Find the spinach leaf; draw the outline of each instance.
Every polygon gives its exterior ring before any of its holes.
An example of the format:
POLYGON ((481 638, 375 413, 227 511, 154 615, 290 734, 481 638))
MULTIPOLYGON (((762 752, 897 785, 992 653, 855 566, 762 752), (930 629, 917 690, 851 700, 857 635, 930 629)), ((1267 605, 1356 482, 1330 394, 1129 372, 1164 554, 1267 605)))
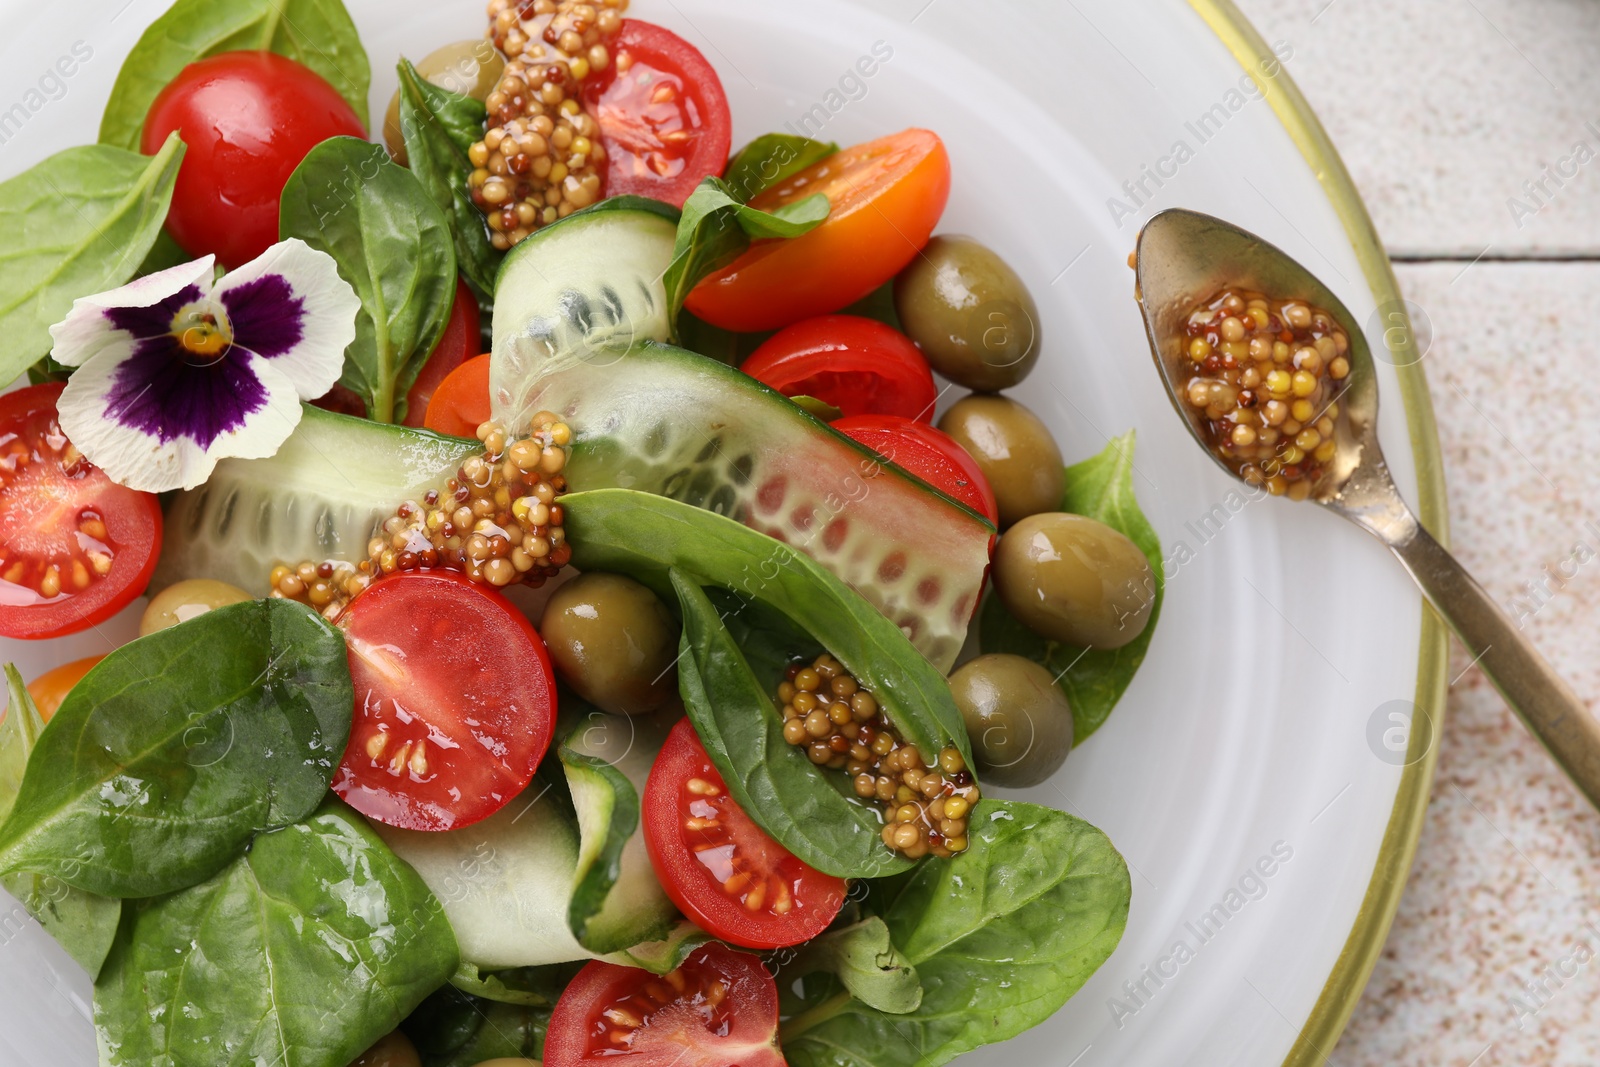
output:
POLYGON ((965 727, 943 675, 911 644, 902 631, 841 580, 800 551, 729 518, 654 494, 624 489, 602 489, 563 497, 567 536, 574 549, 573 564, 580 570, 607 570, 632 575, 670 599, 675 594, 668 572, 675 567, 700 584, 724 587, 742 599, 762 602, 786 617, 837 658, 874 696, 903 739, 930 753, 953 743, 971 763, 965 727))
POLYGON ((835 877, 860 878, 882 877, 908 869, 911 862, 883 845, 881 818, 875 810, 846 795, 834 785, 849 783, 845 775, 817 768, 801 748, 784 742, 782 719, 771 698, 790 656, 814 650, 814 644, 805 634, 783 626, 777 641, 763 641, 756 626, 771 634, 775 626, 751 625, 753 615, 773 613, 735 600, 720 611, 696 582, 675 568, 669 573, 684 617, 678 668, 681 694, 695 729, 735 800, 768 834, 806 863, 835 877), (759 677, 741 648, 754 653, 759 644, 770 650, 758 659, 764 668, 759 677), (725 620, 742 624, 744 640, 736 640, 725 620))
POLYGON ((1135 435, 1133 431, 1112 440, 1101 454, 1067 468, 1063 510, 1097 519, 1128 536, 1148 559, 1154 579, 1154 602, 1145 632, 1119 650, 1090 650, 1045 639, 1014 618, 992 591, 983 604, 979 625, 980 646, 984 653, 1012 653, 1037 661, 1057 676, 1073 710, 1075 744, 1080 744, 1105 722, 1142 664, 1158 622, 1164 595, 1163 563, 1158 536, 1138 506, 1132 482, 1135 435))
POLYGON ((227 606, 114 650, 70 691, 28 761, 15 807, 0 830, 0 871, 45 873, 86 891, 114 897, 147 897, 182 889, 210 877, 234 859, 257 831, 292 824, 318 808, 349 737, 353 700, 344 642, 337 630, 311 609, 287 600, 262 600, 227 606))
POLYGON ((793 239, 809 232, 826 219, 831 209, 826 197, 818 193, 769 213, 746 205, 726 181, 708 176, 684 203, 671 262, 663 277, 670 317, 674 324, 690 291, 700 280, 731 263, 750 246, 752 239, 793 239))
POLYGON ((400 83, 400 124, 411 171, 426 188, 451 225, 460 271, 480 296, 492 298, 498 270, 504 254, 493 247, 484 213, 472 202, 467 183, 473 168, 467 153, 483 134, 486 111, 484 103, 432 84, 420 76, 410 61, 402 59, 399 65, 400 83))
MULTIPOLYGON (((98 974, 115 937, 122 913, 121 901, 86 893, 47 875, 13 874, 0 878, 2 885, 92 977, 98 974)), ((4 667, 9 700, 4 719, 0 721, 0 821, 12 810, 24 773, 26 761, 45 725, 14 664, 4 667)))
POLYGON ((463 961, 449 983, 461 992, 480 999, 514 1005, 552 1007, 572 977, 583 964, 579 963, 484 972, 473 964, 463 961))
POLYGON ((100 126, 99 143, 137 151, 148 112, 157 95, 191 62, 221 53, 242 50, 268 50, 302 63, 331 83, 349 103, 364 124, 368 121, 367 99, 370 83, 370 66, 354 24, 340 0, 177 0, 138 40, 118 74, 100 126))
POLYGON ((881 917, 872 916, 858 923, 826 932, 799 947, 793 957, 783 962, 776 977, 781 987, 789 986, 792 979, 822 972, 833 975, 850 995, 870 1008, 889 1014, 901 1015, 916 1011, 925 996, 916 969, 892 942, 888 926, 881 917))
POLYGON ((544 1039, 553 1005, 514 1005, 476 998, 451 987, 432 995, 401 1027, 412 1041, 425 1067, 475 1067, 492 1059, 542 1058, 544 1039))
POLYGON ((767 189, 779 184, 808 167, 836 153, 840 147, 835 143, 825 143, 792 134, 772 133, 758 138, 737 152, 730 161, 723 179, 735 197, 746 203, 767 189))
POLYGON ((76 298, 114 288, 130 280, 162 230, 185 147, 175 132, 153 158, 109 146, 70 147, 0 185, 0 233, 6 234, 0 258, 0 331, 6 341, 0 359, 0 386, 9 383, 53 347, 49 327, 65 318, 76 298))
POLYGON ((399 1024, 455 971, 459 956, 441 907, 414 872, 390 852, 357 815, 331 797, 309 820, 257 838, 250 851, 205 883, 159 899, 134 904, 96 989, 95 1014, 107 1067, 172 1063, 343 1067, 399 1024))
POLYGON ((406 394, 445 330, 456 294, 457 265, 450 225, 432 197, 412 173, 392 162, 384 147, 351 137, 336 137, 315 146, 290 177, 281 198, 280 233, 283 238, 297 237, 334 258, 340 274, 362 300, 355 340, 347 351, 341 383, 364 398, 369 419, 389 423, 403 422, 406 412, 406 394))
POLYGON ((792 1067, 900 1067, 909 1062, 935 1067, 979 1046, 1012 1037, 1051 1016, 1112 953, 1125 927, 1132 887, 1124 861, 1101 832, 1070 815, 1031 804, 984 799, 972 810, 968 850, 947 861, 929 863, 880 887, 877 900, 894 945, 919 974, 925 994, 911 1014, 889 1014, 868 1006, 832 981, 807 982, 805 1004, 780 1030, 784 1054, 792 1067))

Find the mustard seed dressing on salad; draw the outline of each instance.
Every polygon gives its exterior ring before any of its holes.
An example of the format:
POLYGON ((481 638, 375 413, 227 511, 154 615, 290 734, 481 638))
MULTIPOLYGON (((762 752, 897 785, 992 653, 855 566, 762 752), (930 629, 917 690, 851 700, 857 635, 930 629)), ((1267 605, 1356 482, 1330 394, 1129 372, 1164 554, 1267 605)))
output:
POLYGON ((884 844, 914 860, 930 854, 946 859, 968 848, 967 815, 980 798, 979 790, 959 750, 948 746, 927 763, 917 746, 903 744, 879 709, 878 701, 833 656, 823 653, 809 665, 793 664, 776 692, 782 707, 784 741, 795 747, 804 746, 811 762, 819 766, 847 771, 859 798, 881 804, 885 822, 882 833, 884 844))
POLYGON ((275 566, 270 576, 271 596, 305 602, 331 619, 377 578, 403 571, 442 569, 459 571, 473 581, 500 589, 518 582, 537 587, 561 571, 573 554, 565 536, 563 509, 557 499, 568 487, 563 473, 572 436, 570 428, 550 412, 538 412, 528 436, 510 442, 504 429, 492 421, 481 424, 476 432, 485 452, 466 459, 441 490, 430 490, 421 500, 402 503, 369 543, 367 558, 356 564, 339 561, 309 561, 275 566))
POLYGON ((1184 332, 1189 339, 1184 354, 1192 373, 1184 393, 1189 404, 1205 413, 1204 434, 1211 449, 1252 485, 1264 486, 1271 494, 1303 501, 1317 489, 1337 450, 1335 434, 1342 409, 1338 402, 1351 369, 1348 337, 1327 312, 1299 299, 1278 299, 1244 288, 1227 288, 1202 303, 1190 316, 1184 332))
POLYGON ((486 100, 489 126, 483 139, 471 146, 468 156, 475 169, 468 180, 472 199, 488 218, 494 248, 506 251, 539 229, 601 199, 605 154, 596 117, 585 110, 581 100, 582 82, 612 66, 611 44, 620 30, 628 0, 491 0, 489 37, 508 60, 503 75, 486 100))

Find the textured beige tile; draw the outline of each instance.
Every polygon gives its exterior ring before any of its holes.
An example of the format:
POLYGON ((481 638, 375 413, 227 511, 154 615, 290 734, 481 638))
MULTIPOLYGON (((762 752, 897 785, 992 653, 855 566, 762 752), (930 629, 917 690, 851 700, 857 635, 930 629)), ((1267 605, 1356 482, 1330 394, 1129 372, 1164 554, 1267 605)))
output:
MULTIPOLYGON (((1333 1060, 1334 1064, 1448 1067, 1600 1063, 1600 818, 1546 758, 1464 654, 1455 649, 1448 717, 1436 780, 1414 871, 1381 960, 1333 1060)), ((1600 553, 1600 376, 1591 336, 1594 311, 1600 304, 1600 264, 1439 264, 1400 266, 1401 285, 1432 319, 1435 340, 1424 362, 1435 402, 1450 489, 1454 547, 1463 561, 1501 602, 1527 612, 1526 630, 1591 705, 1600 701, 1600 553), (1550 580, 1581 542, 1596 556, 1565 568, 1570 580, 1550 580)))
POLYGON ((1296 50, 1288 68, 1327 128, 1361 190, 1391 253, 1509 256, 1592 253, 1600 248, 1600 31, 1600 7, 1588 0, 1238 0, 1239 6, 1269 40, 1288 40, 1296 50), (1581 163, 1571 155, 1580 141, 1597 156, 1581 163), (1543 180, 1546 192, 1530 194, 1522 185, 1543 180), (1562 169, 1572 176, 1550 180, 1544 168, 1562 169), (1514 210, 1513 197, 1528 208, 1514 210))

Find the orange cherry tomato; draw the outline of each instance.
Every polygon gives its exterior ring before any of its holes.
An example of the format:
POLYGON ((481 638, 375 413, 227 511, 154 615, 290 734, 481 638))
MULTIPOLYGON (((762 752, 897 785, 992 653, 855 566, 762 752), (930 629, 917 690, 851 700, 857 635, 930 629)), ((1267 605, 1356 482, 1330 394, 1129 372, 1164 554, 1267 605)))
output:
POLYGON ((466 361, 448 375, 435 391, 428 405, 424 425, 428 429, 441 434, 469 438, 476 436, 477 427, 491 418, 489 378, 491 355, 483 354, 466 361))
POLYGON ((59 666, 40 675, 27 685, 27 690, 36 705, 43 720, 48 723, 73 687, 96 665, 103 659, 105 655, 94 655, 59 666))
POLYGON ((929 130, 911 129, 836 153, 757 196, 751 206, 770 211, 820 192, 828 196, 832 209, 827 221, 799 239, 758 241, 731 265, 707 277, 690 294, 686 305, 697 316, 717 326, 740 332, 774 331, 805 318, 837 311, 868 295, 903 269, 925 247, 947 204, 951 181, 950 159, 940 138, 929 130))

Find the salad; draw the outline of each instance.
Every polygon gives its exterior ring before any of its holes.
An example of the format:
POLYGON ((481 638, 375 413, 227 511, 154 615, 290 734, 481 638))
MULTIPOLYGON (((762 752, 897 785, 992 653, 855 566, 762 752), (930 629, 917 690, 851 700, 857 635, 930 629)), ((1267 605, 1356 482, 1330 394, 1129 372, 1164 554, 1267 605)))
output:
POLYGON ((1044 422, 1011 395, 1047 353, 1038 310, 1020 274, 978 239, 934 232, 960 180, 936 131, 912 127, 850 148, 776 133, 731 152, 729 106, 714 67, 689 43, 610 0, 491 0, 485 36, 398 63, 400 90, 369 141, 370 62, 341 0, 178 0, 137 43, 116 82, 96 144, 64 151, 0 186, 6 240, 0 381, 29 378, 0 397, 0 637, 48 642, 142 609, 138 639, 26 681, 10 666, 0 740, 0 881, 92 977, 102 1065, 453 1066, 611 1062, 716 1067, 938 1064, 1041 1023, 1115 950, 1131 903, 1127 866, 1104 834, 1075 816, 1002 793, 1045 783, 1109 716, 1145 657, 1162 604, 1160 547, 1132 492, 1132 434, 1068 466, 1044 422), (970 391, 935 418, 950 387, 970 391))

